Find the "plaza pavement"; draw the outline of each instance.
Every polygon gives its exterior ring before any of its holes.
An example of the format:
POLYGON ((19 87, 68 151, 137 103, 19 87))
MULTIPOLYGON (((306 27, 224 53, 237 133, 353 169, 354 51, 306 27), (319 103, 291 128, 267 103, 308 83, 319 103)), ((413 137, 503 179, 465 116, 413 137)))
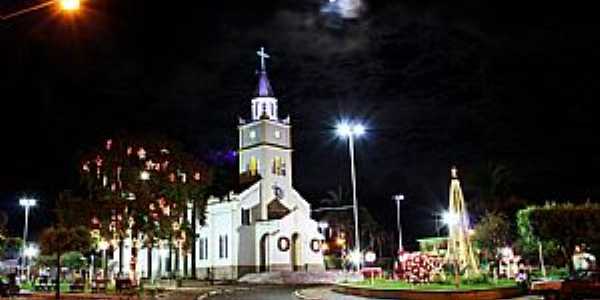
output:
MULTIPOLYGON (((235 284, 233 285, 209 285, 193 287, 169 288, 153 297, 146 295, 142 300, 149 300, 153 299, 164 300, 256 300, 370 300, 375 299, 340 294, 332 291, 332 286, 315 286, 311 287, 301 286, 279 285, 261 285, 235 284)), ((61 299, 72 300, 101 300, 140 299, 135 295, 130 296, 114 294, 105 295, 99 294, 61 294, 61 299)), ((36 293, 34 294, 12 298, 18 300, 29 300, 36 299, 45 300, 54 299, 54 294, 48 293, 36 293)), ((505 300, 540 300, 543 298, 536 296, 525 296, 505 300)))

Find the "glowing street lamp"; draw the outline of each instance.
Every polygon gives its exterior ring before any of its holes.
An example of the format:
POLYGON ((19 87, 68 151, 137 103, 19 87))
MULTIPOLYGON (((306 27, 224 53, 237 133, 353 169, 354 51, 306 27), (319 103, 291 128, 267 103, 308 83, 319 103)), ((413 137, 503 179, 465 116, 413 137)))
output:
MULTIPOLYGON (((355 251, 358 251, 360 254, 360 238, 358 224, 358 207, 356 191, 356 176, 354 156, 354 138, 360 136, 364 134, 366 130, 364 126, 359 123, 353 124, 345 122, 340 122, 336 127, 336 131, 337 135, 344 138, 348 138, 349 142, 349 149, 351 168, 351 178, 353 199, 353 203, 355 238, 355 251)), ((358 268, 360 270, 360 259, 359 261, 358 268)))
POLYGON ((60 6, 62 10, 67 11, 74 11, 79 9, 80 7, 80 1, 78 0, 60 0, 60 6))
POLYGON ((450 212, 446 211, 442 213, 442 222, 449 227, 453 226, 459 223, 459 217, 457 214, 450 212))
POLYGON ((5 15, 0 18, 3 20, 8 20, 24 14, 54 5, 56 5, 60 11, 69 12, 75 12, 79 10, 81 2, 80 0, 51 0, 36 5, 25 8, 9 14, 5 15))

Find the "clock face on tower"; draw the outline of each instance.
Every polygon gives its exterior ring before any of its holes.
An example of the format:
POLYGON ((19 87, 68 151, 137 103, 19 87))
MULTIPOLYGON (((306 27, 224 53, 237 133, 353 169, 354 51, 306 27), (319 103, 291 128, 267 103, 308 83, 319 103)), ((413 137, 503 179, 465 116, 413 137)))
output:
POLYGON ((276 184, 274 185, 273 186, 273 190, 274 194, 277 199, 281 199, 284 198, 284 190, 276 184))

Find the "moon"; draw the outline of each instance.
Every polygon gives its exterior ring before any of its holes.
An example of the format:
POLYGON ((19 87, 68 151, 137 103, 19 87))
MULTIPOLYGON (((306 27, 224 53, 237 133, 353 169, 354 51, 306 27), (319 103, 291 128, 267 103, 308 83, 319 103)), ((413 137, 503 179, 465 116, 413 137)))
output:
POLYGON ((351 19, 358 18, 363 10, 364 6, 362 0, 329 0, 326 4, 322 6, 321 11, 325 13, 333 13, 338 15, 346 19, 351 19))

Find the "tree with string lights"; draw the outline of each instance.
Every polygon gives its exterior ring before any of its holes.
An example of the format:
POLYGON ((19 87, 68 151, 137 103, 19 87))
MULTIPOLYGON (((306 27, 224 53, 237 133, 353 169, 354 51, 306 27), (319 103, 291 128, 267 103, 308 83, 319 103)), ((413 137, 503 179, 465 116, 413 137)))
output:
MULTIPOLYGON (((81 173, 82 183, 90 200, 94 201, 94 210, 90 221, 93 234, 97 240, 106 240, 119 249, 119 258, 123 257, 124 240, 130 237, 133 243, 130 270, 134 275, 137 263, 137 249, 144 244, 148 250, 148 269, 151 270, 152 248, 162 242, 167 243, 171 253, 174 246, 177 250, 176 257, 178 261, 180 250, 193 241, 196 215, 203 216, 206 204, 206 192, 211 180, 209 169, 201 162, 182 150, 181 146, 174 142, 158 136, 135 136, 123 135, 113 139, 107 139, 102 147, 94 149, 83 156, 81 163, 81 173), (188 220, 187 211, 192 208, 192 219, 188 220)), ((119 275, 123 274, 122 259, 119 259, 119 275)))

